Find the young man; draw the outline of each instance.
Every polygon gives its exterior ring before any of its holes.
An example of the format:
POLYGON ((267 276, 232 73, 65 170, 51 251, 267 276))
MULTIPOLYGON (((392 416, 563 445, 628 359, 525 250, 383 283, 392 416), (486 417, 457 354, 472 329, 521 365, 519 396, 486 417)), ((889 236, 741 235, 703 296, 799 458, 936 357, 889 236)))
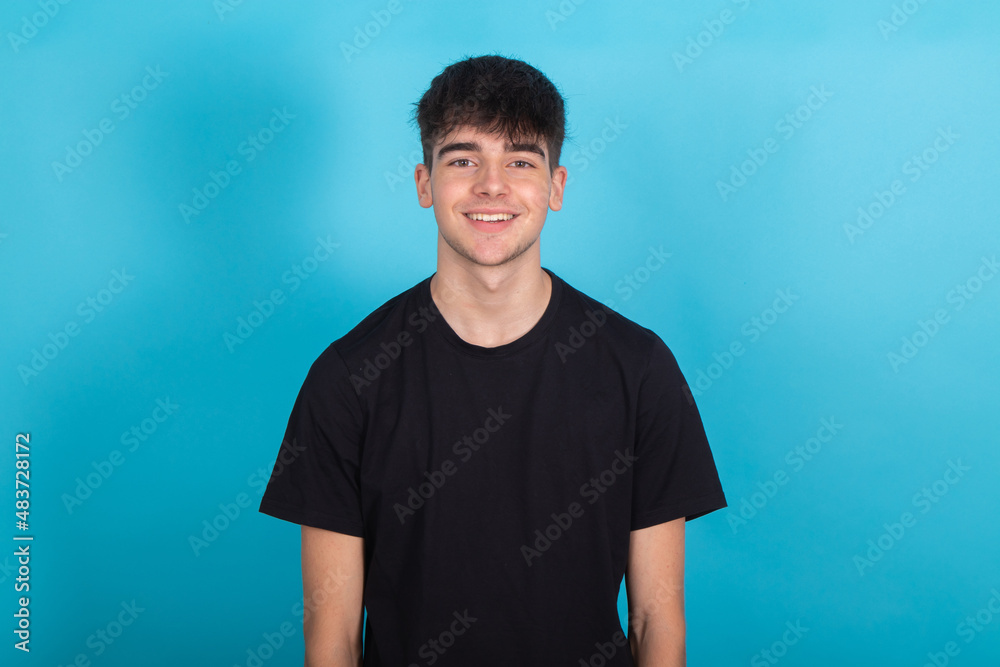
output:
POLYGON ((551 667, 555 665, 674 667, 685 664, 683 593, 684 522, 727 505, 700 418, 676 361, 657 334, 608 309, 540 265, 539 237, 548 209, 560 210, 568 170, 558 164, 565 126, 563 97, 542 73, 521 61, 488 55, 454 63, 437 76, 416 107, 425 161, 414 170, 419 204, 433 209, 438 229, 437 272, 383 304, 325 350, 313 364, 298 395, 260 511, 301 525, 306 665, 362 665, 362 614, 365 609, 364 666, 406 667, 411 665, 551 667), (622 633, 616 599, 624 575, 629 603, 628 636, 622 633))

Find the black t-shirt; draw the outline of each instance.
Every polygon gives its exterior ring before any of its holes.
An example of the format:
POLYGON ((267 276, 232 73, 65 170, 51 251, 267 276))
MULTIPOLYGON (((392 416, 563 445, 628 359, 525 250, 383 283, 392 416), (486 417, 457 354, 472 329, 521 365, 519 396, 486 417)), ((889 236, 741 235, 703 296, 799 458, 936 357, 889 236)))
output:
POLYGON ((610 310, 545 269, 553 281, 550 302, 537 324, 519 339, 490 349, 463 341, 443 318, 431 298, 429 277, 385 303, 326 349, 312 365, 292 410, 284 440, 259 509, 277 518, 365 538, 365 666, 573 666, 600 653, 609 667, 634 664, 619 619, 617 600, 627 561, 630 531, 683 517, 692 519, 727 505, 697 408, 673 355, 657 334, 610 310))

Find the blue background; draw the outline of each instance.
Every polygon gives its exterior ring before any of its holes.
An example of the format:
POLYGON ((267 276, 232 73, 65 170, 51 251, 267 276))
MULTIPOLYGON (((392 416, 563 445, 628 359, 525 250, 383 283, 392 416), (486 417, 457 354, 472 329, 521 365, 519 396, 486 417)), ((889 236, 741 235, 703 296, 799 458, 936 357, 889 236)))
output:
MULTIPOLYGON (((697 399, 731 506, 687 525, 688 652, 691 665, 922 665, 955 641, 951 665, 996 665, 1000 655, 997 554, 1000 280, 975 281, 998 253, 1000 7, 994 3, 729 1, 644 3, 469 3, 402 0, 398 14, 385 14, 389 3, 245 2, 95 3, 15 0, 0 8, 0 274, 1 496, 13 538, 14 437, 31 432, 32 653, 23 655, 6 632, 3 664, 68 665, 81 653, 98 665, 247 665, 268 634, 290 621, 295 630, 264 665, 301 665, 299 527, 257 513, 261 470, 270 471, 295 394, 315 356, 377 306, 435 271, 434 213, 418 207, 411 177, 420 143, 408 113, 434 75, 454 59, 493 52, 525 59, 547 74, 567 96, 569 134, 562 157, 572 176, 562 212, 548 214, 541 262, 573 285, 662 336, 691 383, 705 373, 697 399), (244 342, 226 344, 239 322, 276 288, 285 299, 244 342), (199 550, 190 541, 241 494, 253 502, 199 550), (124 458, 88 497, 68 507, 65 499, 117 449, 124 458), (196 216, 180 212, 231 160, 239 169, 196 216), (111 645, 94 639, 133 599, 142 611, 111 645), (295 287, 289 272, 313 254, 319 238, 340 245, 295 287), (276 108, 288 119, 259 152, 243 143, 267 127, 276 108), (148 438, 130 452, 120 438, 145 422, 148 438), (825 418, 843 425, 827 443, 811 442, 825 418), (645 272, 651 246, 672 254, 661 269, 645 272), (780 289, 795 297, 783 314, 768 313, 780 289), (857 234, 858 207, 882 214, 857 234), (374 11, 392 20, 359 39, 374 11), (180 406, 158 424, 157 400, 180 406), (87 147, 103 119, 114 129, 87 147), (786 623, 809 629, 793 645, 786 623), (901 536, 894 526, 907 511, 914 518, 901 536), (795 447, 809 447, 811 460, 796 459, 795 447), (980 612, 978 631, 960 623, 980 612), (112 271, 133 276, 122 290, 112 271), (950 461, 969 469, 945 476, 950 461), (744 354, 725 357, 736 341, 744 354)), ((0 555, 0 595, 9 630, 16 599, 14 541, 0 555)))

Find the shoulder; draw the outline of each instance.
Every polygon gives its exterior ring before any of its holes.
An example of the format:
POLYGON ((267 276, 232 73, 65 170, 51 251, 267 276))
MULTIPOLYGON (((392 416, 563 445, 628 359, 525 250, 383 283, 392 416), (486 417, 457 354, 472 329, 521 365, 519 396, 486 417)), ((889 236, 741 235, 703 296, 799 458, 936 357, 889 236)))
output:
POLYGON ((580 335, 590 338, 600 333, 600 338, 605 344, 619 349, 624 353, 629 353, 640 367, 646 367, 651 360, 662 361, 664 357, 673 361, 673 356, 667 345, 659 334, 614 310, 560 278, 563 290, 563 326, 568 322, 580 321, 575 325, 580 335))
POLYGON ((352 368, 379 351, 382 345, 390 344, 404 327, 407 318, 417 307, 415 302, 424 280, 386 300, 347 332, 332 342, 328 346, 313 363, 313 369, 324 374, 346 374, 348 368, 352 368))

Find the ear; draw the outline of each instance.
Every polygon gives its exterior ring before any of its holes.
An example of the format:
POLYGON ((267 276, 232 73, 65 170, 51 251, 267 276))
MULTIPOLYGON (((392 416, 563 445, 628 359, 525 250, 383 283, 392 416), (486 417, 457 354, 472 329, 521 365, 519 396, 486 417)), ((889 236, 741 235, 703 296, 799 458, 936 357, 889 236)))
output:
POLYGON ((552 172, 549 201, 549 208, 554 211, 559 211, 562 207, 562 203, 568 172, 565 166, 559 166, 552 172))
POLYGON ((414 175, 419 205, 424 208, 429 208, 433 205, 430 177, 430 170, 422 163, 416 165, 414 175))

